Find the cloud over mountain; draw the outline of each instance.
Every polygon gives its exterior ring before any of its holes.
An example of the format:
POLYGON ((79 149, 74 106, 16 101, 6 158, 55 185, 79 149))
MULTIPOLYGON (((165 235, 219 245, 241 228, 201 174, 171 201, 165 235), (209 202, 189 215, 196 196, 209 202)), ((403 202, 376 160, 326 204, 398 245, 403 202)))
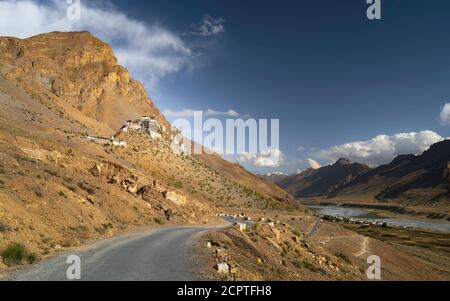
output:
POLYGON ((269 150, 265 152, 256 154, 249 153, 245 153, 239 156, 240 157, 236 160, 241 163, 247 163, 260 168, 264 167, 273 168, 281 166, 284 162, 284 156, 282 151, 278 149, 272 149, 274 150, 269 150))
POLYGON ((308 164, 310 168, 317 169, 321 168, 321 166, 316 160, 312 159, 307 159, 308 164))
POLYGON ((412 154, 419 155, 429 148, 433 144, 444 140, 444 138, 432 131, 422 131, 420 132, 403 133, 392 135, 380 135, 369 140, 352 142, 332 147, 328 149, 322 150, 316 153, 317 157, 328 162, 334 162, 340 158, 347 158, 355 162, 364 163, 370 166, 376 166, 388 163, 398 155, 407 154, 412 154))
POLYGON ((67 15, 68 4, 64 1, 35 2, 26 0, 22 1, 5 0, 0 2, 0 35, 24 38, 50 31, 88 31, 112 45, 120 63, 130 69, 134 75, 150 84, 155 84, 158 80, 167 75, 191 66, 192 51, 182 40, 178 35, 159 25, 151 25, 129 17, 116 9, 107 2, 81 1, 81 10, 80 19, 70 20, 67 15))
POLYGON ((441 122, 445 125, 450 125, 450 103, 446 103, 442 109, 441 113, 440 114, 440 118, 441 122))

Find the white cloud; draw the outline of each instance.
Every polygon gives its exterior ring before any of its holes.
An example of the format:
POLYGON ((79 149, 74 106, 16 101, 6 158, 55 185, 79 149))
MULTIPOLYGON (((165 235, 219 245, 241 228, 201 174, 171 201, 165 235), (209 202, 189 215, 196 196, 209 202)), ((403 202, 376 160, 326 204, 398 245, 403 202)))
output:
POLYGON ((299 146, 297 149, 297 151, 301 152, 305 151, 305 147, 303 146, 299 146))
POLYGON ((288 176, 286 175, 288 174, 279 171, 275 172, 267 173, 266 176, 288 176))
POLYGON ((197 110, 188 109, 184 109, 180 111, 176 111, 166 110, 162 113, 167 117, 176 118, 193 118, 195 113, 198 112, 203 112, 203 115, 211 117, 212 116, 219 116, 236 117, 240 116, 240 114, 234 110, 222 111, 218 111, 210 109, 205 110, 207 111, 197 110))
POLYGON ((129 68, 133 75, 146 82, 153 85, 160 79, 168 74, 179 71, 191 65, 192 52, 177 35, 158 25, 149 25, 145 23, 131 18, 113 8, 107 1, 81 1, 81 20, 68 20, 66 13, 68 6, 65 1, 51 1, 43 3, 25 0, 21 1, 6 0, 0 2, 0 35, 24 38, 43 33, 54 31, 88 31, 113 46, 114 50, 119 62, 129 68))
POLYGON ((446 103, 443 108, 440 114, 440 117, 442 124, 446 125, 450 125, 450 103, 446 103))
POLYGON ((205 15, 202 19, 201 23, 195 26, 195 31, 192 32, 192 34, 201 36, 206 37, 214 36, 224 32, 225 30, 225 26, 224 28, 225 19, 221 18, 216 19, 208 15, 205 15))
POLYGON ((366 141, 351 142, 341 145, 335 146, 326 150, 323 150, 316 153, 317 157, 333 163, 340 158, 347 158, 355 162, 364 163, 370 166, 377 166, 388 163, 398 155, 407 154, 411 154, 420 155, 432 145, 445 139, 433 131, 422 131, 420 132, 402 133, 390 136, 386 135, 380 135, 370 140, 366 141))
POLYGON ((307 159, 308 164, 310 168, 317 169, 321 168, 321 166, 316 160, 312 159, 307 159))
POLYGON ((264 167, 268 167, 273 168, 281 166, 284 162, 284 156, 281 150, 277 149, 273 149, 263 153, 258 154, 244 153, 236 160, 241 163, 247 163, 259 168, 264 167))
POLYGON ((229 110, 224 112, 208 109, 204 114, 206 115, 204 116, 217 116, 221 115, 231 117, 236 117, 241 116, 237 112, 233 110, 229 110))

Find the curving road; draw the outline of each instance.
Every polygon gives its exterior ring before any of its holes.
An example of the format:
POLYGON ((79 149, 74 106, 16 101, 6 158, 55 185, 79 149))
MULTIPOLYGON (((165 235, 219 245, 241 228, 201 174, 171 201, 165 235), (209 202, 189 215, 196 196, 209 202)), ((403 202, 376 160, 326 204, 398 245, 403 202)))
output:
POLYGON ((136 234, 126 235, 105 240, 96 243, 90 247, 68 252, 43 262, 38 265, 19 272, 7 280, 22 281, 62 281, 67 280, 66 272, 69 266, 66 262, 68 255, 78 255, 81 260, 81 280, 86 281, 150 281, 155 280, 180 281, 197 280, 195 271, 198 265, 192 258, 190 252, 194 242, 197 238, 210 230, 227 227, 227 225, 218 227, 176 227, 164 228, 136 234))

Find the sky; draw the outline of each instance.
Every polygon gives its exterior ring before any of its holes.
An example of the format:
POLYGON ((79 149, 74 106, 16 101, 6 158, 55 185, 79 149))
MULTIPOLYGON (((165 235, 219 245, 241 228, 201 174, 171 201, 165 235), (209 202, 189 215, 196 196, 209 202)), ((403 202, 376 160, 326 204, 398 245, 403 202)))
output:
POLYGON ((248 153, 227 157, 252 171, 261 173, 278 171, 292 173, 329 164, 342 157, 373 166, 389 163, 396 155, 408 153, 420 154, 431 145, 450 136, 450 1, 439 0, 381 0, 381 20, 369 20, 366 15, 368 7, 365 0, 281 0, 277 1, 233 0, 209 0, 81 1, 81 19, 71 20, 65 15, 68 5, 65 0, 31 1, 0 0, 0 35, 24 37, 55 30, 88 30, 112 45, 119 62, 130 69, 132 76, 144 83, 151 98, 170 120, 182 117, 190 117, 195 110, 204 111, 205 115, 223 120, 229 118, 280 119, 280 146, 271 152, 248 153))

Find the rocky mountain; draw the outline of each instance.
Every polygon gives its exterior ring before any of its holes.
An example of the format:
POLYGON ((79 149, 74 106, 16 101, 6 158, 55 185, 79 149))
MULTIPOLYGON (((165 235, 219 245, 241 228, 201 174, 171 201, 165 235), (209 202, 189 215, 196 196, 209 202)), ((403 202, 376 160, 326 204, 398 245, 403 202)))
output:
POLYGON ((27 242, 27 246, 36 254, 51 254, 67 247, 79 245, 88 240, 109 236, 136 226, 170 223, 183 224, 209 223, 223 207, 266 209, 288 209, 297 208, 292 196, 277 187, 216 156, 200 157, 179 155, 172 151, 167 135, 160 139, 153 139, 145 132, 138 130, 119 133, 126 146, 118 146, 108 139, 129 119, 145 116, 153 116, 163 125, 169 125, 164 117, 154 105, 141 84, 133 79, 125 68, 118 65, 111 47, 86 32, 59 33, 55 32, 22 40, 8 37, 0 38, 0 249, 13 242, 27 242), (92 136, 102 138, 92 140, 92 136))
POLYGON ((433 203, 446 202, 450 201, 450 140, 446 140, 433 145, 421 155, 417 156, 411 155, 402 155, 397 157, 390 163, 374 169, 362 175, 347 185, 345 185, 334 191, 334 197, 361 196, 365 198, 371 198, 382 201, 393 200, 403 200, 416 203, 433 203))
POLYGON ((165 119, 149 98, 142 84, 132 79, 128 71, 124 68, 119 66, 110 46, 96 38, 87 32, 77 32, 67 33, 56 32, 49 34, 39 35, 28 39, 0 38, 0 59, 2 63, 0 72, 6 80, 17 82, 24 88, 37 96, 41 94, 43 98, 51 97, 57 99, 86 116, 100 122, 115 130, 121 126, 126 119, 132 119, 144 116, 154 116, 165 123, 165 119))
POLYGON ((350 183, 360 176, 370 171, 369 167, 365 165, 357 163, 353 163, 346 159, 339 159, 335 164, 315 169, 310 168, 299 174, 290 176, 277 183, 280 187, 297 197, 314 197, 327 195, 350 183))

